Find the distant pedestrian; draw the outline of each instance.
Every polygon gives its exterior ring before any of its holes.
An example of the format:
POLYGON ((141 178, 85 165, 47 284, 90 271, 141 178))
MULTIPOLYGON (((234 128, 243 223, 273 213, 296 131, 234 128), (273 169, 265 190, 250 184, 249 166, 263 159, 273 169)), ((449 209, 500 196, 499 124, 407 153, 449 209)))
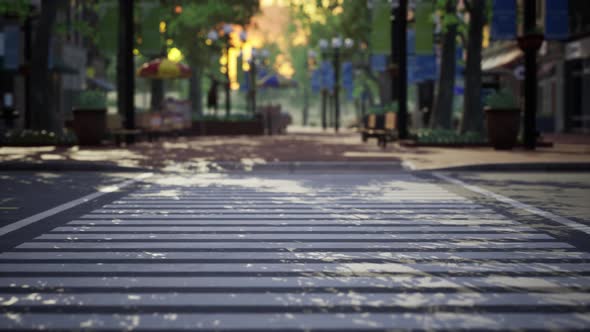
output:
POLYGON ((218 104, 218 95, 217 90, 219 83, 218 79, 212 78, 211 79, 211 85, 208 92, 207 99, 207 107, 209 111, 209 113, 211 113, 211 109, 213 109, 214 115, 217 116, 218 104))

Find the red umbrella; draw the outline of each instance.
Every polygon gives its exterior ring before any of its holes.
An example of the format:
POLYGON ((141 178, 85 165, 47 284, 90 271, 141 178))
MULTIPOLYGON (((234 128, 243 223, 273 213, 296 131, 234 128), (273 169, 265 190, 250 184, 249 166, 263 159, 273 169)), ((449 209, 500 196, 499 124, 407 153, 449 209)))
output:
POLYGON ((137 75, 140 77, 155 79, 164 79, 187 78, 191 77, 191 70, 189 66, 180 63, 176 63, 164 58, 159 58, 148 62, 142 65, 137 71, 137 75))

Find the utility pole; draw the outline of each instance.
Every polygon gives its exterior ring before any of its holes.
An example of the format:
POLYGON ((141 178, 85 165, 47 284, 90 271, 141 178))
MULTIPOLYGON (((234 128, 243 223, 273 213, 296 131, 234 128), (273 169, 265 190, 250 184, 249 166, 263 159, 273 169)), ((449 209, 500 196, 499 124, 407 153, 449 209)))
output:
POLYGON ((397 87, 395 83, 395 75, 392 75, 392 95, 395 96, 397 91, 398 110, 397 121, 398 132, 400 140, 408 138, 407 121, 407 35, 407 10, 408 0, 399 0, 399 4, 397 8, 392 8, 392 17, 397 23, 392 21, 392 30, 397 28, 397 34, 392 31, 392 39, 391 44, 392 48, 392 58, 394 63, 397 63, 397 87), (393 37, 397 35, 397 38, 393 37))

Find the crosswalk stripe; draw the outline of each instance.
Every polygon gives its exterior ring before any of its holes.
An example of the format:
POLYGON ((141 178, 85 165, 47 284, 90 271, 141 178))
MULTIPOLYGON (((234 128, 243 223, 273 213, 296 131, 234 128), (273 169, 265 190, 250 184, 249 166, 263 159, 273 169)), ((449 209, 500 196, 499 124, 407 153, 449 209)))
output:
POLYGON ((99 251, 118 249, 148 249, 152 248, 171 249, 199 249, 212 251, 225 249, 254 250, 270 250, 281 249, 286 250, 317 249, 358 249, 366 251, 380 249, 390 250, 413 249, 419 250, 434 249, 503 249, 507 250, 516 249, 574 249, 572 245, 561 242, 549 241, 537 242, 533 241, 519 242, 493 241, 489 240, 483 241, 471 241, 467 240, 436 242, 380 242, 376 241, 358 242, 262 242, 256 243, 224 242, 220 241, 216 242, 153 242, 148 240, 144 242, 102 242, 99 247, 94 243, 67 241, 69 242, 27 242, 15 247, 19 249, 75 249, 79 250, 92 249, 99 251))
POLYGON ((78 233, 99 232, 109 233, 126 232, 154 232, 158 233, 175 232, 195 232, 240 233, 252 233, 261 232, 266 233, 297 232, 306 233, 304 232, 357 233, 396 232, 396 233, 419 232, 437 233, 452 232, 502 232, 506 233, 523 232, 536 232, 536 229, 526 226, 514 226, 510 228, 499 226, 389 226, 372 226, 374 227, 352 226, 325 227, 319 226, 299 227, 265 226, 255 226, 233 227, 232 228, 211 226, 207 227, 195 226, 99 226, 88 225, 84 226, 64 226, 55 228, 51 233, 62 232, 78 233))
POLYGON ((16 280, 11 277, 0 277, 0 287, 12 288, 33 287, 90 287, 97 288, 120 287, 166 287, 180 289, 193 287, 206 289, 211 288, 227 288, 229 293, 233 287, 240 287, 259 291, 274 288, 300 288, 305 287, 342 288, 365 287, 412 290, 433 288, 472 289, 483 287, 494 287, 502 289, 516 289, 530 291, 563 288, 590 287, 590 277, 569 276, 565 277, 513 277, 501 276, 479 277, 447 277, 425 276, 384 276, 377 277, 231 277, 187 277, 183 276, 173 277, 69 277, 65 276, 55 277, 21 277, 16 280))
POLYGON ((180 329, 191 330, 215 330, 223 326, 223 330, 243 330, 258 331, 271 329, 279 331, 292 330, 329 329, 341 331, 359 330, 368 331, 380 331, 394 327, 398 329, 418 330, 427 325, 429 330, 441 329, 446 330, 487 330, 500 331, 524 329, 542 330, 552 326, 567 330, 577 329, 584 330, 590 323, 590 317, 576 313, 557 313, 545 315, 541 321, 538 314, 526 313, 507 313, 489 314, 467 313, 446 313, 399 313, 395 314, 383 313, 374 313, 369 315, 364 313, 342 314, 319 313, 315 314, 285 313, 270 314, 260 313, 255 315, 256 319, 252 319, 252 313, 221 314, 209 313, 198 314, 184 313, 177 314, 169 313, 130 314, 126 315, 98 314, 32 314, 28 313, 0 316, 0 325, 7 328, 24 329, 32 329, 41 325, 45 328, 51 330, 93 329, 97 328, 115 330, 149 329, 172 330, 180 329))
POLYGON ((175 219, 172 221, 165 218, 155 219, 123 219, 117 218, 113 219, 72 220, 68 225, 153 225, 158 224, 167 226, 170 225, 188 225, 205 227, 238 226, 276 226, 291 227, 312 225, 321 226, 344 226, 348 225, 365 226, 385 226, 389 225, 393 226, 398 225, 419 226, 426 225, 430 226, 445 225, 449 226, 454 225, 472 226, 495 225, 521 225, 513 221, 506 219, 442 219, 435 218, 419 220, 415 219, 376 219, 364 220, 354 219, 310 220, 306 219, 302 220, 292 221, 284 219, 244 220, 230 220, 216 219, 214 223, 202 220, 186 219, 175 219))
MULTIPOLYGON (((80 217, 82 219, 101 219, 108 218, 119 219, 123 218, 130 219, 159 219, 163 218, 170 219, 194 219, 192 220, 206 219, 210 220, 215 219, 236 219, 240 220, 255 219, 273 219, 282 218, 286 220, 309 220, 342 218, 353 219, 358 219, 361 214, 335 213, 323 212, 319 211, 314 214, 304 214, 282 213, 262 214, 226 213, 179 214, 169 215, 140 213, 132 214, 87 214, 80 217)), ((397 215, 403 215, 404 218, 411 219, 435 218, 442 219, 469 219, 471 215, 467 214, 435 214, 437 213, 427 214, 406 213, 397 215)), ((484 219, 501 219, 501 216, 494 214, 479 214, 478 217, 484 219)), ((384 217, 397 216, 394 214, 372 214, 370 215, 365 215, 365 219, 371 217, 384 217)))
POLYGON ((168 305, 193 307, 197 306, 222 307, 239 307, 274 306, 282 307, 297 306, 318 306, 328 309, 332 306, 358 306, 361 299, 370 306, 397 306, 409 308, 419 308, 424 302, 437 306, 443 306, 453 302, 453 306, 468 308, 474 306, 552 306, 556 305, 577 306, 590 306, 590 293, 570 292, 560 294, 548 293, 490 293, 483 296, 478 293, 445 294, 413 293, 398 294, 394 293, 317 293, 312 296, 300 293, 274 294, 246 293, 229 294, 211 293, 156 293, 148 295, 132 292, 128 294, 74 293, 63 294, 47 293, 36 293, 32 295, 24 295, 17 293, 0 293, 0 301, 5 301, 13 298, 17 300, 13 306, 75 306, 81 303, 91 306, 115 306, 120 305, 131 306, 139 304, 144 307, 168 305))
POLYGON ((136 263, 132 264, 107 262, 99 265, 91 263, 67 263, 51 264, 47 263, 31 264, 0 263, 0 270, 8 273, 25 272, 97 272, 131 272, 148 274, 162 272, 180 273, 191 272, 225 272, 229 273, 244 272, 258 273, 295 272, 344 273, 401 273, 417 274, 438 273, 477 272, 491 274, 513 272, 531 273, 552 272, 567 272, 571 273, 590 272, 590 263, 531 263, 524 265, 520 263, 488 263, 482 262, 438 263, 384 263, 380 264, 374 263, 308 263, 304 265, 281 263, 182 263, 166 264, 136 263))
POLYGON ((107 233, 99 234, 87 234, 79 233, 74 235, 70 234, 56 234, 48 233, 35 238, 43 240, 81 240, 85 239, 102 240, 175 240, 215 241, 232 240, 299 240, 303 241, 308 240, 339 240, 348 241, 352 240, 359 241, 382 240, 404 240, 406 241, 414 239, 419 240, 446 240, 450 239, 455 240, 523 240, 527 239, 534 240, 554 239, 551 236, 539 233, 509 233, 501 234, 497 233, 457 234, 427 234, 423 233, 407 234, 319 234, 315 233, 285 234, 111 234, 107 233))
POLYGON ((263 260, 309 260, 328 261, 351 260, 372 260, 395 261, 428 259, 455 260, 516 259, 590 259, 590 254, 576 251, 548 250, 538 250, 536 251, 513 251, 509 252, 501 251, 475 252, 449 252, 445 251, 437 252, 390 252, 386 251, 380 252, 361 252, 357 251, 345 252, 330 252, 326 251, 318 252, 259 252, 254 254, 250 252, 156 252, 152 251, 136 252, 119 252, 115 251, 105 252, 64 252, 60 253, 48 252, 12 252, 0 253, 0 262, 4 259, 34 260, 45 259, 75 260, 80 259, 109 260, 118 259, 141 260, 158 260, 164 263, 167 259, 232 261, 263 260))

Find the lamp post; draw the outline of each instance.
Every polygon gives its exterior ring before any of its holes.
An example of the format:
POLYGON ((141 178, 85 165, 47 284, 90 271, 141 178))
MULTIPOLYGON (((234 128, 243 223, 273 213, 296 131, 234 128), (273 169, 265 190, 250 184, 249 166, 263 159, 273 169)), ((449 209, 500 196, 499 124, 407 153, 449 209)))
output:
MULTIPOLYGON (((243 51, 243 45, 247 40, 247 32, 243 29, 240 33, 239 37, 241 42, 240 51, 240 61, 237 66, 238 66, 238 72, 243 69, 244 56, 243 51)), ((250 92, 248 92, 246 97, 247 111, 251 111, 250 99, 248 93, 250 92)))
MULTIPOLYGON (((302 122, 303 126, 307 126, 308 122, 309 114, 309 86, 306 84, 303 91, 304 93, 304 102, 302 122)), ((305 78, 309 83, 309 73, 312 67, 316 60, 317 56, 316 52, 310 48, 307 53, 307 57, 305 60, 306 75, 305 78)))
POLYGON ((334 68, 334 101, 335 117, 334 126, 335 132, 339 132, 340 112, 339 89, 340 75, 340 49, 342 46, 342 38, 336 37, 332 39, 333 56, 334 68))
POLYGON ((397 69, 392 76, 392 95, 398 97, 398 119, 397 123, 399 136, 400 139, 406 139, 408 136, 407 123, 407 41, 406 37, 407 31, 407 18, 408 0, 394 0, 392 3, 392 21, 391 27, 392 31, 391 50, 392 61, 397 64, 397 69), (396 83, 396 77, 395 73, 397 73, 397 86, 396 83))
MULTIPOLYGON (((336 132, 339 132, 340 120, 340 102, 339 98, 340 78, 340 63, 341 49, 351 49, 354 45, 353 39, 347 38, 343 40, 342 37, 333 37, 330 44, 326 40, 322 39, 319 44, 324 59, 329 51, 333 55, 334 79, 334 127, 336 132), (331 46, 331 50, 327 49, 331 46)), ((322 92, 322 124, 325 130, 326 126, 326 117, 325 104, 326 92, 324 88, 322 92)))
POLYGON ((226 80, 225 84, 226 100, 226 106, 225 104, 226 112, 226 117, 229 117, 231 110, 231 90, 230 92, 231 85, 229 73, 229 62, 230 40, 230 35, 232 31, 233 33, 233 28, 231 24, 225 24, 223 27, 224 35, 226 43, 226 57, 225 72, 226 80))
MULTIPOLYGON (((321 121, 323 130, 327 130, 327 112, 326 108, 327 104, 327 89, 324 85, 321 88, 321 121)), ((328 46, 328 41, 325 39, 320 39, 318 44, 321 51, 322 64, 322 68, 323 66, 323 62, 326 57, 327 50, 328 46)))

